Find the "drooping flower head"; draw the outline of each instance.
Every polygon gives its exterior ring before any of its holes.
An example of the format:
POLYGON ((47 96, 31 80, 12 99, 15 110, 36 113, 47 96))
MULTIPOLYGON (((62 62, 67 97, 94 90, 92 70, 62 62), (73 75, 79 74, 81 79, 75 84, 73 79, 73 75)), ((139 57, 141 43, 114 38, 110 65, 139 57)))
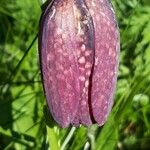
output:
POLYGON ((53 117, 58 124, 63 127, 67 127, 71 124, 77 126, 80 124, 87 126, 97 123, 101 126, 105 122, 113 104, 113 96, 116 83, 118 63, 119 47, 119 34, 114 12, 109 0, 55 0, 54 2, 49 4, 41 19, 39 42, 40 61, 43 83, 47 102, 53 117))

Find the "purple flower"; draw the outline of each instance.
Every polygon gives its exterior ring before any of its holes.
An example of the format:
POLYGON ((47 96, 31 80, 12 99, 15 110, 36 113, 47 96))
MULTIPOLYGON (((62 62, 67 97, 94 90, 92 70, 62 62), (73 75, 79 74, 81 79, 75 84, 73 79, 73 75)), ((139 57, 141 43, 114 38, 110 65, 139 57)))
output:
POLYGON ((117 78, 119 47, 119 34, 114 12, 109 0, 55 0, 53 4, 49 4, 41 19, 39 42, 40 61, 43 83, 47 102, 53 117, 58 124, 62 127, 66 127, 71 124, 77 126, 80 124, 87 126, 97 123, 101 126, 106 120, 113 104, 113 96, 117 78))

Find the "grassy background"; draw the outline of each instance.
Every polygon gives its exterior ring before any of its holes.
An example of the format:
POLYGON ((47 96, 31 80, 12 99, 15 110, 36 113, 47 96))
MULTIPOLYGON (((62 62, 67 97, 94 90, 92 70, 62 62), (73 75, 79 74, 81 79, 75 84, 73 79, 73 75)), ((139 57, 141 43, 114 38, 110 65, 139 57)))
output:
POLYGON ((43 113, 48 114, 47 110, 42 108, 45 104, 45 99, 43 95, 43 91, 40 77, 37 42, 37 37, 39 21, 41 10, 42 1, 38 0, 0 0, 0 150, 24 150, 33 149, 37 150, 46 149, 50 146, 52 150, 62 149, 71 150, 86 150, 90 149, 97 150, 112 150, 116 149, 123 150, 143 150, 150 149, 150 0, 113 0, 113 5, 115 9, 119 24, 121 37, 121 47, 119 73, 114 106, 106 124, 100 128, 95 125, 88 128, 83 127, 75 128, 60 129, 47 114, 45 119, 43 113), (50 128, 46 128, 46 121, 50 128))

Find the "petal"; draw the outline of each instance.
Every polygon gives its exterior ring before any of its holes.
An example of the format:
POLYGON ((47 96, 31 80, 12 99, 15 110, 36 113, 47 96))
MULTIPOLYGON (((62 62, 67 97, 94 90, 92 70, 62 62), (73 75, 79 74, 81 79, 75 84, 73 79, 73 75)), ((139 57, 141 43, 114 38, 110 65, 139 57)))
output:
POLYGON ((75 33, 75 21, 73 11, 73 1, 64 2, 62 1, 57 1, 53 4, 52 8, 47 9, 45 13, 41 22, 40 45, 40 50, 41 68, 43 79, 44 87, 48 105, 52 114, 54 118, 62 127, 66 127, 73 121, 78 109, 80 92, 79 81, 78 76, 79 78, 78 62, 77 57, 75 52, 76 48, 74 39, 75 33))
POLYGON ((78 126, 79 124, 80 123, 87 126, 92 124, 93 120, 92 122, 90 99, 90 94, 91 94, 89 89, 90 85, 90 79, 92 72, 92 68, 94 64, 94 54, 95 50, 94 35, 94 27, 91 16, 90 15, 84 0, 76 0, 73 7, 74 15, 76 20, 77 30, 75 38, 76 38, 77 49, 76 50, 78 60, 79 76, 80 89, 81 93, 80 92, 79 106, 78 113, 73 123, 74 124, 78 126))
POLYGON ((119 37, 118 28, 115 19, 111 4, 106 0, 86 0, 91 15, 94 23, 95 33, 95 60, 94 71, 92 79, 92 94, 91 96, 92 110, 94 118, 98 123, 99 125, 103 125, 109 113, 113 103, 113 96, 116 83, 117 75, 118 64, 119 46, 119 37))

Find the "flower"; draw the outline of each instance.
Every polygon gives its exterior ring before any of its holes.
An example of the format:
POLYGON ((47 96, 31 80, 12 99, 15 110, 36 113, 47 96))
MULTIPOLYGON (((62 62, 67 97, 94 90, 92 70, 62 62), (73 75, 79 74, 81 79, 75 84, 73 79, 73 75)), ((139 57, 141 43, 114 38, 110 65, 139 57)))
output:
POLYGON ((113 105, 113 97, 116 83, 118 66, 119 44, 119 33, 117 23, 115 19, 115 15, 109 0, 55 0, 54 2, 49 4, 42 16, 40 25, 39 48, 40 62, 43 84, 48 106, 49 106, 51 113, 56 122, 62 127, 66 127, 71 124, 77 126, 81 124, 88 126, 94 123, 98 123, 100 126, 104 124, 113 105))

